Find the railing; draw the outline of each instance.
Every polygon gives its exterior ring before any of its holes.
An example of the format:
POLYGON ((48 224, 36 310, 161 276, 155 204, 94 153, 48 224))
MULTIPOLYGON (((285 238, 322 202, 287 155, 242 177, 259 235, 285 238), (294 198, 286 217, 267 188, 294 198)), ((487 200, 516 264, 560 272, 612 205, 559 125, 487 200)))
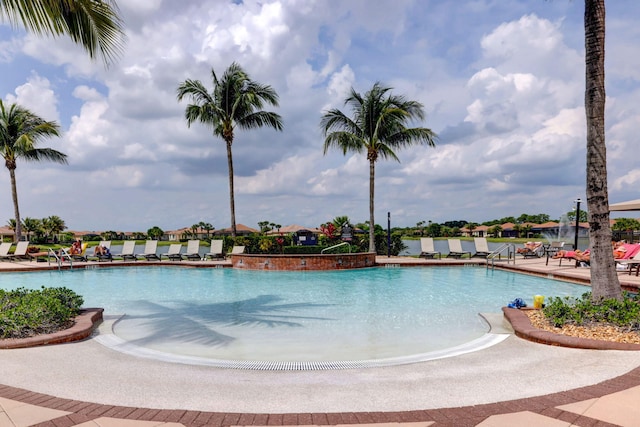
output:
POLYGON ((496 258, 501 261, 502 255, 506 253, 506 259, 507 263, 510 263, 512 259, 515 265, 515 257, 516 251, 515 244, 511 243, 505 243, 499 247, 487 256, 487 268, 488 270, 490 261, 492 269, 494 268, 496 258))
POLYGON ((51 258, 55 259, 59 270, 61 269, 62 263, 65 258, 69 261, 70 269, 73 269, 73 259, 65 249, 61 248, 59 252, 54 251, 53 249, 49 248, 48 250, 48 254, 49 266, 51 263, 51 258))
POLYGON ((326 250, 327 251, 341 246, 348 245, 349 247, 349 253, 351 253, 351 245, 347 242, 343 242, 336 245, 321 250, 321 254, 324 254, 326 250))

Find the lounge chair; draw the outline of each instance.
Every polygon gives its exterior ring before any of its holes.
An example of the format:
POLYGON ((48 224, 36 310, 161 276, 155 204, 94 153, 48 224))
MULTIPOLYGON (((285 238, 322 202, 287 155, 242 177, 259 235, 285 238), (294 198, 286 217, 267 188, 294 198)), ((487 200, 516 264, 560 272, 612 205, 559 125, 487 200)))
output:
POLYGON ((163 256, 167 258, 171 261, 175 261, 176 260, 180 261, 182 260, 182 256, 181 252, 182 248, 182 244, 177 243, 179 244, 172 244, 170 245, 167 253, 163 254, 160 255, 161 260, 163 256))
POLYGON ((489 256, 491 252, 490 252, 486 238, 482 237, 476 237, 475 239, 474 237, 474 242, 476 253, 471 256, 474 257, 483 257, 485 258, 489 256))
POLYGON ((428 237, 424 237, 420 239, 421 248, 421 252, 419 257, 429 258, 433 259, 437 255, 440 260, 441 258, 441 252, 435 251, 433 238, 428 237))
POLYGON ((544 249, 544 252, 546 256, 546 265, 548 265, 548 262, 549 258, 554 256, 561 250, 563 250, 565 243, 564 241, 552 241, 549 246, 544 249))
POLYGON ((200 244, 200 240, 189 240, 187 246, 187 250, 185 255, 184 256, 188 260, 200 260, 202 259, 199 253, 200 244))
POLYGON ((71 259, 75 261, 80 261, 85 262, 87 261, 86 252, 86 251, 88 247, 88 243, 82 243, 81 248, 81 250, 80 254, 70 254, 71 259))
POLYGON ((113 256, 110 251, 111 243, 111 241, 101 241, 98 246, 99 246, 103 247, 107 249, 107 253, 105 254, 100 254, 96 255, 97 261, 113 261, 113 256))
POLYGON ((468 251, 463 251, 462 248, 460 239, 448 239, 449 252, 446 257, 449 257, 460 258, 466 254, 467 254, 471 257, 471 253, 468 251))
POLYGON ((136 256, 134 255, 135 247, 135 241, 125 241, 123 244, 122 250, 120 254, 113 255, 116 257, 122 258, 124 261, 129 260, 137 260, 136 256))
POLYGON ((12 243, 10 242, 2 242, 0 245, 0 259, 9 257, 9 251, 12 246, 12 243))
POLYGON ((29 241, 21 241, 17 243, 14 253, 10 254, 9 253, 5 256, 2 256, 1 259, 28 259, 29 257, 27 254, 28 247, 29 245, 29 241))
POLYGON ((219 239, 211 240, 210 251, 204 255, 203 259, 206 260, 207 258, 212 259, 224 259, 223 250, 223 240, 219 239))
POLYGON ((157 253, 157 248, 158 240, 147 240, 145 244, 144 253, 135 255, 136 258, 144 257, 147 261, 156 260, 160 261, 160 258, 157 253))
POLYGON ((245 246, 233 246, 232 251, 227 255, 233 255, 240 254, 244 253, 245 249, 245 246))
POLYGON ((516 249, 516 253, 521 255, 525 258, 538 258, 542 256, 544 252, 544 248, 541 242, 526 242, 523 248, 516 249))
POLYGON ((636 251, 635 255, 631 258, 617 261, 617 264, 625 267, 625 271, 627 268, 630 276, 635 268, 637 277, 640 272, 640 251, 636 251))
POLYGON ((590 248, 584 251, 576 254, 576 251, 570 251, 558 252, 554 258, 559 258, 559 266, 563 266, 562 265, 563 260, 570 260, 574 263, 574 267, 578 267, 581 263, 586 261, 582 258, 586 255, 590 254, 590 248))

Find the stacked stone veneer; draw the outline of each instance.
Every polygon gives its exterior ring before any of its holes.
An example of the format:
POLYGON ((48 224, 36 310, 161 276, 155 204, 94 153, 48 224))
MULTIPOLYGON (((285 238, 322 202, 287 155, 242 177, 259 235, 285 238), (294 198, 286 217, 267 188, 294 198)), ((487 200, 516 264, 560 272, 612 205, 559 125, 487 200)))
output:
POLYGON ((244 254, 232 255, 231 258, 233 268, 251 270, 271 270, 275 271, 284 270, 296 271, 315 270, 330 270, 351 269, 371 267, 375 266, 375 253, 355 253, 353 254, 319 254, 289 255, 274 255, 244 254))

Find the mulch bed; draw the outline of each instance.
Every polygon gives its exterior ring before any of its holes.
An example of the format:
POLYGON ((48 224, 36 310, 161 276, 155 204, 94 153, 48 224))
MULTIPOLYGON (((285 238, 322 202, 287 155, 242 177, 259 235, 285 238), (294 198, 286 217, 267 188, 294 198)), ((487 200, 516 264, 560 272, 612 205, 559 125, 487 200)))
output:
POLYGON ((574 337, 622 343, 627 343, 640 344, 640 334, 636 331, 628 331, 615 325, 599 324, 571 325, 564 325, 559 328, 552 325, 546 318, 541 310, 524 310, 532 325, 536 328, 550 332, 574 337))

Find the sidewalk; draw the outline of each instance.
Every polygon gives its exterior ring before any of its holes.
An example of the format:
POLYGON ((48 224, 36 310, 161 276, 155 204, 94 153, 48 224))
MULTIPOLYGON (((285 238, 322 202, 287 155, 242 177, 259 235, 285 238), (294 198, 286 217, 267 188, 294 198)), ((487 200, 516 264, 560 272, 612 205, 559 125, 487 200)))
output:
MULTIPOLYGON (((566 349, 531 343, 511 335, 503 344, 468 355, 396 367, 309 373, 255 372, 178 365, 142 359, 112 351, 91 340, 77 343, 38 348, 0 351, 0 427, 29 426, 149 427, 153 426, 300 425, 341 425, 364 424, 410 426, 583 426, 640 426, 640 352, 627 351, 566 349)), ((589 269, 557 264, 556 260, 546 265, 544 259, 518 259, 515 264, 499 266, 583 282, 589 278, 589 269)), ((379 257, 379 262, 394 265, 419 265, 435 263, 473 263, 477 260, 445 261, 379 257)), ((628 287, 640 287, 640 278, 620 272, 620 280, 628 287)))

